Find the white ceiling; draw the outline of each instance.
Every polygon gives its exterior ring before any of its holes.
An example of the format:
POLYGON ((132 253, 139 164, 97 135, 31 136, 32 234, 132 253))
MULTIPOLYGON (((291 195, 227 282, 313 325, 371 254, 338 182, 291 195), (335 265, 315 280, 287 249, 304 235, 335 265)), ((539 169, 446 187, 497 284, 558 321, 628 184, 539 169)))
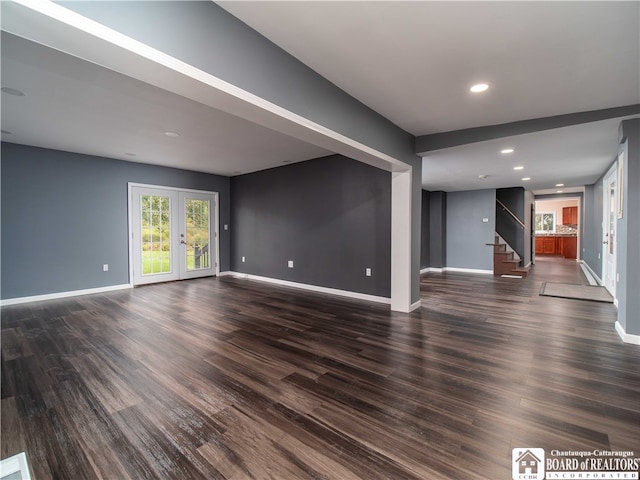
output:
POLYGON ((2 37, 2 85, 17 88, 26 95, 19 97, 2 94, 2 129, 12 131, 11 135, 3 134, 3 140, 11 142, 139 162, 156 164, 230 176, 327 155, 331 152, 239 118, 80 59, 3 32, 2 37), (166 131, 179 132, 181 137, 173 138, 164 135, 166 131))
MULTIPOLYGON (((640 2, 278 2, 219 2, 217 3, 355 97, 411 133, 419 135, 640 103, 640 2), (488 82, 492 88, 484 95, 470 95, 467 88, 478 80, 488 82)), ((24 98, 2 94, 2 128, 14 132, 2 140, 227 175, 249 172, 325 155, 329 151, 90 63, 16 37, 2 35, 2 86, 23 90, 24 98), (165 130, 180 131, 180 138, 164 137, 165 130)), ((528 189, 552 188, 558 181, 573 186, 593 183, 612 161, 616 152, 618 119, 450 148, 430 153, 423 161, 423 184, 426 189, 448 191, 521 185, 520 177, 532 176, 528 189), (507 143, 517 151, 507 159, 498 152, 507 143), (526 168, 521 174, 511 169, 517 162, 526 168)))

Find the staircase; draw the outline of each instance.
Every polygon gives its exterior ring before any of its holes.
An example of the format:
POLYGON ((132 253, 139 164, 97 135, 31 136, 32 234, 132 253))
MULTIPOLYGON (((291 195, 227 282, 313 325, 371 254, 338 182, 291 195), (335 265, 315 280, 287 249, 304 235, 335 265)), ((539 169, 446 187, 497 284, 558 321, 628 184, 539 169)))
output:
POLYGON ((493 246, 494 252, 494 276, 526 277, 529 271, 529 267, 524 267, 520 266, 521 260, 515 257, 515 253, 513 250, 509 249, 507 244, 502 242, 501 236, 495 235, 495 243, 486 245, 493 246))

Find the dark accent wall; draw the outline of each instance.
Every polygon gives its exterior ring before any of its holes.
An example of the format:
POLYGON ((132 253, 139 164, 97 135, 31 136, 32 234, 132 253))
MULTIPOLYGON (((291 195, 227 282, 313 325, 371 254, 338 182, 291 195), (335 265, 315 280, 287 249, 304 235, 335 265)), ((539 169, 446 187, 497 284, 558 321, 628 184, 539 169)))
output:
POLYGON ((430 267, 430 225, 429 221, 430 199, 430 192, 422 189, 421 222, 421 255, 420 268, 422 269, 430 267))
POLYGON ((431 267, 436 268, 443 268, 447 266, 446 262, 447 256, 447 193, 443 191, 431 192, 430 197, 429 222, 430 226, 430 257, 431 267))
POLYGON ((391 174, 339 155, 335 155, 231 178, 232 207, 231 213, 232 271, 390 298, 391 258, 391 174), (372 268, 372 277, 365 276, 365 268, 372 268), (287 267, 288 260, 294 260, 294 269, 287 267))
POLYGON ((586 186, 584 196, 584 206, 582 218, 582 230, 583 234, 581 238, 582 258, 584 261, 599 278, 602 279, 602 244, 603 234, 602 230, 603 214, 603 175, 594 185, 586 186))
POLYGON ((452 192, 447 193, 446 198, 446 266, 449 267, 484 270, 493 270, 493 247, 486 245, 494 243, 495 229, 496 198, 494 190, 483 190, 452 192), (484 223, 482 218, 487 218, 488 222, 484 223))
POLYGON ((422 195, 423 200, 422 205, 422 238, 421 261, 421 269, 430 267, 435 268, 444 268, 446 264, 446 192, 442 191, 431 192, 423 190, 422 195))
POLYGON ((619 276, 619 281, 616 288, 616 296, 619 302, 618 311, 618 322, 627 334, 640 335, 640 188, 640 119, 622 121, 621 126, 621 149, 625 154, 622 185, 623 191, 623 216, 617 223, 618 248, 617 259, 617 272, 619 276))
POLYGON ((525 223, 525 227, 523 227, 502 207, 496 201, 496 231, 517 253, 520 257, 523 265, 528 263, 525 248, 525 239, 529 242, 529 237, 525 221, 525 190, 521 187, 514 187, 512 188, 502 188, 496 190, 496 199, 501 201, 521 222, 525 223))
POLYGON ((2 230, 1 235, 2 250, 1 297, 6 299, 118 285, 129 283, 128 244, 128 182, 142 183, 219 192, 220 234, 220 270, 229 270, 229 232, 222 229, 222 225, 229 223, 230 211, 229 178, 195 172, 7 143, 1 143, 2 162, 1 197, 2 230), (102 272, 102 266, 109 263, 109 272, 102 272))

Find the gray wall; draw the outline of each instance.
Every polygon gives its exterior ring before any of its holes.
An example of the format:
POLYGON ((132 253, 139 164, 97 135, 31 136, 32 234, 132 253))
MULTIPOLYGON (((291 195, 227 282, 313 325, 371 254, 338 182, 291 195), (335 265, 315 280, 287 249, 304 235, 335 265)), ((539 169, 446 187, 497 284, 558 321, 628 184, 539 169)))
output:
POLYGON ((391 174, 339 155, 326 157, 231 178, 232 205, 231 222, 232 255, 231 270, 239 272, 332 288, 386 297, 390 297, 391 201, 391 174), (372 277, 366 277, 364 270, 372 267, 372 277), (294 260, 294 269, 287 267, 287 260, 294 260))
POLYGON ((624 211, 623 218, 618 220, 617 227, 618 242, 617 269, 619 280, 616 290, 616 296, 619 302, 618 313, 618 322, 628 334, 640 335, 640 188, 640 119, 622 121, 621 128, 621 140, 626 143, 621 148, 626 149, 624 165, 623 200, 624 211))
POLYGON ((487 270, 493 270, 493 251, 492 247, 485 245, 494 243, 495 230, 496 194, 494 189, 453 192, 447 193, 446 223, 446 251, 447 267, 487 270), (481 222, 484 217, 489 219, 488 223, 481 222))
POLYGON ((582 230, 583 234, 581 239, 582 257, 584 261, 601 280, 602 278, 602 242, 603 234, 602 230, 603 212, 603 176, 595 184, 585 187, 584 206, 582 218, 582 230))
POLYGON ((422 225, 421 260, 421 269, 430 267, 435 268, 442 268, 446 266, 446 229, 447 193, 443 191, 430 192, 423 190, 422 195, 422 225))
POLYGON ((442 268, 446 266, 447 219, 447 193, 443 191, 437 191, 430 194, 430 208, 429 212, 430 234, 430 266, 436 268, 442 268))
POLYGON ((413 170, 412 195, 411 254, 412 275, 411 302, 419 300, 421 178, 422 161, 415 154, 414 137, 346 93, 212 2, 184 2, 180 1, 152 2, 129 1, 125 2, 93 1, 89 2, 61 2, 64 6, 173 56, 284 108, 385 153, 412 166, 413 170))
MULTIPOLYGON (((1 150, 2 159, 1 200, 2 227, 1 236, 2 249, 1 298, 5 299, 125 284, 129 282, 127 198, 127 182, 134 182, 220 192, 220 224, 230 223, 229 178, 177 169, 154 166, 7 143, 2 143, 1 150), (103 263, 109 263, 109 272, 102 272, 103 263)), ((229 268, 229 232, 220 228, 220 259, 221 271, 229 268)))
POLYGON ((430 225, 429 221, 430 199, 430 192, 422 189, 421 221, 421 245, 420 268, 423 269, 430 266, 430 225))

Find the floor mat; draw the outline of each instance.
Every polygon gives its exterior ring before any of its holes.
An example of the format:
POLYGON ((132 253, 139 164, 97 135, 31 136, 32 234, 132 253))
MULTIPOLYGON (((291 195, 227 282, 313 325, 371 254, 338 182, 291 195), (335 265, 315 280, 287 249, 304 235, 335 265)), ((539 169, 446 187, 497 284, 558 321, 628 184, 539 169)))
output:
POLYGON ((540 296, 546 296, 594 301, 598 302, 613 303, 613 298, 606 288, 601 286, 581 285, 561 283, 544 282, 540 292, 540 296))

